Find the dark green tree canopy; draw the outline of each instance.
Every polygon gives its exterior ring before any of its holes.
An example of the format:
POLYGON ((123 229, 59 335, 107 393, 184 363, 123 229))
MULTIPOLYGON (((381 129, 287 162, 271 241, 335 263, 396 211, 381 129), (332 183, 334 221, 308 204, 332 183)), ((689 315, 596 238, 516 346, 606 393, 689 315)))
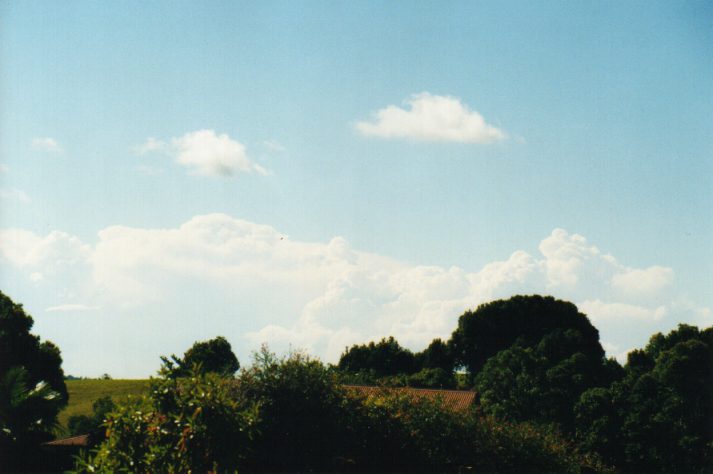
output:
POLYGON ((192 347, 185 352, 183 358, 179 358, 174 355, 171 356, 171 360, 165 357, 161 358, 164 363, 164 369, 173 376, 186 376, 198 367, 201 373, 216 373, 223 376, 232 376, 239 370, 240 366, 239 362, 232 350, 230 343, 223 336, 219 336, 213 339, 194 343, 192 347))
MULTIPOLYGON (((577 332, 577 350, 589 358, 600 359, 604 358, 604 351, 600 345, 598 332, 585 315, 579 312, 574 304, 546 296, 533 295, 531 296, 515 296, 506 300, 499 300, 481 305, 474 311, 467 311, 458 319, 458 326, 452 335, 450 343, 456 363, 463 366, 473 375, 477 374, 489 358, 513 345, 517 341, 521 347, 535 346, 547 335, 555 331, 573 330, 577 332)), ((571 348, 563 348, 551 347, 551 351, 571 354, 571 348)))
POLYGON ((416 354, 416 362, 419 368, 424 369, 441 369, 446 372, 452 372, 454 367, 454 363, 451 349, 448 344, 439 338, 435 338, 426 349, 416 354))
POLYGON ((393 337, 383 339, 377 343, 372 342, 361 345, 355 345, 348 349, 341 355, 338 365, 339 370, 352 373, 369 372, 378 377, 401 374, 410 374, 418 370, 414 354, 409 350, 401 346, 393 337))
POLYGON ((30 333, 34 321, 23 309, 21 304, 16 304, 0 291, 0 458, 4 468, 14 471, 26 471, 43 469, 38 463, 40 458, 39 444, 52 438, 53 430, 56 425, 57 416, 62 407, 66 405, 68 397, 61 365, 62 361, 59 349, 49 341, 41 342, 39 337, 30 333))
POLYGON ((629 354, 624 377, 607 388, 592 389, 584 393, 576 407, 577 438, 585 449, 598 451, 611 463, 621 467, 623 472, 713 472, 713 349, 713 327, 700 331, 697 327, 682 324, 667 335, 657 334, 652 337, 645 349, 634 351, 629 354))
POLYGON ((66 402, 68 397, 64 379, 64 373, 61 367, 62 361, 59 348, 50 341, 41 342, 39 337, 30 333, 34 323, 32 317, 25 312, 21 304, 17 304, 0 291, 0 374, 5 374, 12 366, 23 366, 27 372, 27 383, 34 387, 38 383, 44 381, 66 402))

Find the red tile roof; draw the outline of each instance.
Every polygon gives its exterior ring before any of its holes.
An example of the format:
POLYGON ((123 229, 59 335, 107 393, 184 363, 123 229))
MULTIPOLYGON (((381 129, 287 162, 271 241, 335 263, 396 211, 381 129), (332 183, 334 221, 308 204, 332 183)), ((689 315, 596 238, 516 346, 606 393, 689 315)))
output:
POLYGON ((80 447, 85 447, 89 446, 90 438, 90 434, 84 434, 86 435, 81 435, 55 440, 49 442, 43 443, 43 446, 57 446, 80 447))
POLYGON ((395 394, 404 393, 417 399, 426 398, 433 400, 440 400, 444 406, 458 412, 463 412, 468 410, 474 403, 476 399, 476 392, 472 391, 432 389, 426 389, 406 387, 388 388, 372 386, 349 385, 342 386, 348 391, 367 398, 397 393, 395 394))

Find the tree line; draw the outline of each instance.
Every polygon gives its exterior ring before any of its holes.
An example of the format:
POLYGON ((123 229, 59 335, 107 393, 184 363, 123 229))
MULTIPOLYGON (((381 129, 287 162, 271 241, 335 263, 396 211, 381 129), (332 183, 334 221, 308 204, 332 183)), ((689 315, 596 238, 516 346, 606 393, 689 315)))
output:
MULTIPOLYGON (((98 399, 92 415, 70 420, 73 431, 95 430, 100 434, 97 449, 81 458, 75 467, 76 472, 277 471, 356 471, 619 472, 713 472, 713 330, 682 325, 668 334, 655 334, 644 348, 630 353, 624 365, 605 357, 596 327, 573 304, 537 294, 494 301, 462 314, 449 340, 435 339, 421 352, 412 353, 392 337, 346 348, 338 363, 330 366, 299 352, 279 358, 265 347, 255 353, 251 364, 242 368, 225 337, 196 343, 181 356, 163 357, 161 368, 146 396, 127 400, 98 399), (344 389, 347 384, 360 384, 468 389, 476 391, 477 401, 468 413, 456 413, 434 399, 415 400, 397 391, 385 391, 378 397, 359 396, 344 389)), ((28 470, 39 441, 52 438, 53 419, 67 399, 58 348, 29 334, 33 320, 16 304, 0 292, 0 352, 9 338, 25 341, 2 368, 0 454, 13 453, 17 469, 28 470), (41 359, 40 372, 31 363, 41 359)))

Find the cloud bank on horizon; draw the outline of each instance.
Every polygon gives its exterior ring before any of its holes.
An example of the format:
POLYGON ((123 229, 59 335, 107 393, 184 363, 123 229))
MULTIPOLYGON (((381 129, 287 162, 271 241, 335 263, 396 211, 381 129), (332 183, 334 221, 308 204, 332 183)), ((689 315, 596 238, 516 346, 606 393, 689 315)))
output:
POLYGON ((15 268, 22 277, 32 281, 38 292, 50 292, 56 300, 45 309, 59 319, 71 313, 111 313, 105 324, 138 310, 151 312, 153 307, 169 312, 178 329, 190 337, 211 317, 213 326, 240 345, 255 348, 265 341, 274 349, 302 348, 328 361, 335 362, 345 346, 392 335, 410 348, 419 349, 436 337, 449 337, 461 313, 484 302, 517 294, 541 293, 572 301, 597 325, 610 356, 621 356, 646 341, 632 339, 634 333, 646 338, 657 331, 666 330, 680 321, 711 324, 711 310, 689 303, 676 285, 674 269, 656 265, 635 269, 597 248, 583 236, 557 228, 541 240, 536 256, 519 249, 503 260, 492 262, 475 271, 454 267, 416 265, 353 249, 342 236, 326 242, 301 242, 291 240, 272 227, 220 214, 198 215, 176 228, 160 229, 112 226, 99 231, 97 243, 83 243, 76 237, 56 230, 44 236, 20 229, 0 230, 0 261, 15 268), (191 314, 196 298, 209 298, 206 293, 232 309, 221 316, 191 314))

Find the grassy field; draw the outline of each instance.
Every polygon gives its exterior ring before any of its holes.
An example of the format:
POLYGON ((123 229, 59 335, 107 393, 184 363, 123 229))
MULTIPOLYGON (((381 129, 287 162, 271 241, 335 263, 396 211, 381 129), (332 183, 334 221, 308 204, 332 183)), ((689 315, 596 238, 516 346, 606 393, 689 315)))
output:
POLYGON ((59 415, 59 421, 62 427, 66 427, 69 417, 73 415, 90 415, 92 412, 92 404, 96 399, 109 395, 115 401, 125 398, 128 395, 139 395, 144 393, 148 390, 149 380, 100 380, 92 379, 90 380, 67 380, 66 384, 69 394, 69 401, 67 406, 59 415))

